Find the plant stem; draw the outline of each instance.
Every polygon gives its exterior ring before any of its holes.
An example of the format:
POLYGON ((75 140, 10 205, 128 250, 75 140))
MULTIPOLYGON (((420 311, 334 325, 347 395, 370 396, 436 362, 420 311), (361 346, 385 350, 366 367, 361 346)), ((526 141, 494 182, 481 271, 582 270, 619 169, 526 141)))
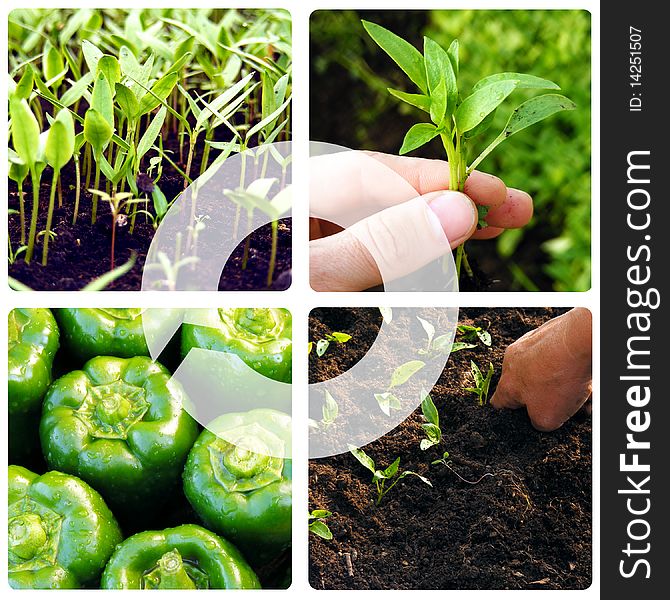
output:
POLYGON ((185 190, 188 186, 188 181, 190 174, 194 151, 197 138, 199 132, 194 132, 193 136, 189 140, 189 151, 186 164, 184 182, 183 187, 185 190))
POLYGON ((74 158, 75 168, 76 183, 75 188, 75 203, 73 219, 73 225, 75 225, 77 219, 79 207, 81 182, 80 163, 78 154, 75 154, 74 158))
POLYGON ((34 249, 38 214, 39 208, 39 195, 40 187, 39 189, 40 178, 35 170, 31 168, 31 183, 33 195, 33 202, 29 235, 28 240, 28 246, 25 258, 26 265, 30 263, 32 259, 34 249))
POLYGON ((52 183, 50 193, 45 234, 44 238, 42 258, 42 265, 47 266, 48 248, 54 207, 54 203, 59 172, 55 169, 53 172, 52 183))
MULTIPOLYGON (((98 198, 94 193, 92 203, 92 212, 91 223, 94 224, 96 223, 97 213, 97 208, 98 198)), ((98 163, 96 160, 96 169, 95 174, 94 189, 97 190, 99 189, 100 175, 100 168, 98 163)))
POLYGON ((271 255, 268 269, 267 282, 267 286, 270 287, 272 283, 275 269, 277 248, 278 230, 278 223, 276 220, 271 223, 272 229, 272 236, 271 255))
POLYGON ((112 220, 111 243, 111 251, 110 270, 113 270, 115 267, 115 234, 116 228, 117 214, 112 210, 112 216, 113 222, 112 220))
POLYGON ((92 167, 91 160, 91 148, 88 143, 86 146, 84 158, 86 173, 85 185, 85 189, 90 189, 90 183, 92 167))
POLYGON ((21 231, 20 238, 20 246, 25 244, 26 229, 25 216, 25 206, 23 188, 23 181, 19 181, 17 185, 18 189, 19 202, 20 220, 20 227, 21 231))

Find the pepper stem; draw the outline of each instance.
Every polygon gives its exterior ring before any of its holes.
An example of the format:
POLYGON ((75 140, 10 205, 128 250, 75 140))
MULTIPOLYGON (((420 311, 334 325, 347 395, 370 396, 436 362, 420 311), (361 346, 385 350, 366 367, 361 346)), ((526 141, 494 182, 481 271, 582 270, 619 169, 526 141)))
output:
POLYGON ((130 402, 119 394, 115 393, 103 397, 96 406, 95 413, 100 422, 110 426, 114 426, 127 417, 131 408, 130 402))
POLYGON ((9 521, 8 528, 8 542, 10 551, 23 560, 29 560, 38 554, 48 539, 41 517, 36 514, 25 514, 14 518, 9 521))
POLYGON ((195 584, 189 575, 185 567, 181 556, 177 549, 175 549, 164 554, 157 562, 160 581, 157 589, 197 589, 195 584))

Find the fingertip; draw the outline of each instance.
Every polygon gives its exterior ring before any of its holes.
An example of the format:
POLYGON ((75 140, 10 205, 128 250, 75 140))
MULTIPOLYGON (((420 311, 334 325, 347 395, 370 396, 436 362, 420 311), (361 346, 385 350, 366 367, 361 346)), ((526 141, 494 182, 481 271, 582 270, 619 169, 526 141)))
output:
POLYGON ((486 240, 495 238, 502 234, 506 230, 503 228, 489 226, 478 230, 472 235, 472 239, 481 240, 486 240))
POLYGON ((496 176, 479 171, 475 171, 467 178, 464 188, 465 193, 469 195, 476 204, 487 206, 493 209, 503 205, 507 198, 507 188, 502 180, 496 176))
POLYGON ((486 220, 489 225, 505 229, 512 228, 519 228, 525 226, 531 219, 533 215, 533 201, 530 195, 524 191, 513 188, 509 188, 506 192, 506 200, 501 206, 491 209, 486 216, 486 220))

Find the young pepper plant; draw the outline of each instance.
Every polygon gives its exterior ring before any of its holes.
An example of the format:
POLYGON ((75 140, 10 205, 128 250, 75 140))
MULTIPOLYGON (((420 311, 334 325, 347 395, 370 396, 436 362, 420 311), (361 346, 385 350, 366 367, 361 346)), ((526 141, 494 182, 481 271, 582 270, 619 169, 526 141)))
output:
POLYGON ((372 483, 376 485, 377 497, 375 503, 378 506, 386 494, 401 480, 410 475, 417 477, 424 483, 432 487, 431 483, 427 478, 412 471, 404 471, 398 473, 400 462, 400 457, 397 457, 393 463, 383 470, 377 469, 374 460, 370 457, 362 450, 350 444, 348 446, 350 452, 358 461, 362 465, 372 473, 372 483), (390 485, 386 485, 390 482, 390 485))
MULTIPOLYGON (((399 100, 428 113, 431 122, 414 124, 406 134, 400 151, 401 155, 413 151, 439 136, 447 156, 450 173, 450 190, 464 191, 465 182, 474 169, 500 144, 511 136, 560 111, 572 110, 577 106, 566 97, 553 92, 532 98, 518 105, 511 113, 504 128, 477 157, 468 164, 467 146, 471 139, 483 134, 491 125, 497 109, 512 92, 518 89, 561 89, 556 83, 533 75, 511 72, 493 74, 478 81, 466 97, 458 87, 459 65, 459 42, 455 39, 446 50, 429 37, 424 37, 423 55, 411 44, 382 26, 363 20, 363 26, 372 39, 380 46, 417 87, 420 93, 411 93, 389 88, 389 93, 399 100)), ((455 262, 459 279, 462 265, 471 278, 473 276, 463 245, 458 247, 455 262)), ((486 227, 487 207, 479 206, 479 226, 486 227)))

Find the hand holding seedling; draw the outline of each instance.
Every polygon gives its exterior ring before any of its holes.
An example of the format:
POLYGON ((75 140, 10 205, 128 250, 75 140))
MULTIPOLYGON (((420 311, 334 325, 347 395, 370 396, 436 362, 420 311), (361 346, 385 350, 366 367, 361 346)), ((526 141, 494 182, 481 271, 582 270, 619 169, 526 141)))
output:
POLYGON ((313 214, 318 214, 322 219, 312 219, 310 231, 310 284, 316 291, 360 291, 381 283, 379 260, 384 263, 386 272, 392 271, 398 277, 411 273, 462 244, 468 239, 489 239, 500 235, 505 229, 522 227, 529 222, 533 211, 532 199, 526 192, 507 187, 498 177, 477 171, 471 173, 464 185, 463 192, 450 191, 450 167, 446 161, 388 155, 379 153, 346 152, 312 158, 311 189, 310 199, 313 214), (486 227, 478 228, 480 206, 487 208, 486 227), (371 255, 369 248, 375 248, 376 258, 371 255))
POLYGON ((540 431, 551 431, 560 427, 584 405, 591 395, 592 362, 591 314, 586 308, 576 308, 551 320, 534 330, 527 333, 508 347, 505 353, 501 378, 490 403, 496 408, 526 408, 533 426, 540 431))

